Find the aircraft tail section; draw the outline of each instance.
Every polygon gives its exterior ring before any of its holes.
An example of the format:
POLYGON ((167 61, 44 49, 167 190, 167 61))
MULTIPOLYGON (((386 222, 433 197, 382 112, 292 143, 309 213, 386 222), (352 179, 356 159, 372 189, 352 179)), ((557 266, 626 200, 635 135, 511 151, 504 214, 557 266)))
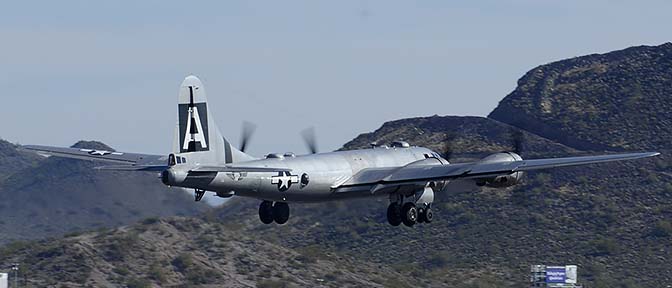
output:
POLYGON ((201 81, 196 76, 187 76, 180 87, 178 102, 178 122, 176 126, 173 148, 173 153, 183 156, 189 155, 187 158, 190 163, 199 164, 224 164, 252 160, 253 158, 232 146, 221 134, 216 124, 208 105, 205 90, 201 81))

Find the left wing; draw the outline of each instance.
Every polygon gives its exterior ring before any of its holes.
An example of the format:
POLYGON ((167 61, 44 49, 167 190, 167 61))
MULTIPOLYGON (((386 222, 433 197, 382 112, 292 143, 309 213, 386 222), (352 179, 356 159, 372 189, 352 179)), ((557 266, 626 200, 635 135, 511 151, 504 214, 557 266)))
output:
POLYGON ((634 153, 592 156, 541 159, 495 162, 477 162, 440 165, 415 165, 403 167, 378 168, 364 169, 345 182, 333 188, 346 188, 359 186, 396 184, 400 185, 430 181, 461 179, 471 179, 501 176, 520 171, 527 171, 588 164, 637 159, 656 156, 660 154, 656 152, 648 152, 644 153, 634 153))
POLYGON ((21 146, 21 149, 35 152, 41 155, 86 160, 98 161, 117 164, 118 165, 96 167, 99 169, 110 170, 143 171, 160 171, 167 168, 167 156, 134 153, 130 153, 102 150, 78 148, 67 148, 46 146, 34 145, 21 146))
POLYGON ((209 172, 207 173, 216 172, 281 172, 286 171, 291 173, 292 169, 284 168, 262 167, 253 167, 230 165, 226 165, 224 166, 199 166, 194 168, 189 171, 192 172, 209 172))

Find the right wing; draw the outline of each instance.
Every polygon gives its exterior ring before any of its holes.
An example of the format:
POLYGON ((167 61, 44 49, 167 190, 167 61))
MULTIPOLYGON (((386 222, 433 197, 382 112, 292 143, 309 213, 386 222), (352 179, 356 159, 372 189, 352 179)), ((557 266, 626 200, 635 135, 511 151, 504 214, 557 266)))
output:
MULTIPOLYGON (((71 148, 31 145, 25 145, 22 149, 35 152, 41 155, 104 162, 116 164, 96 167, 94 169, 104 170, 127 171, 162 171, 168 168, 167 162, 168 162, 167 156, 120 152, 90 149, 71 148)), ((221 166, 198 166, 189 171, 206 173, 211 172, 274 172, 291 171, 291 169, 285 168, 261 167, 254 167, 238 166, 229 164, 221 166)))

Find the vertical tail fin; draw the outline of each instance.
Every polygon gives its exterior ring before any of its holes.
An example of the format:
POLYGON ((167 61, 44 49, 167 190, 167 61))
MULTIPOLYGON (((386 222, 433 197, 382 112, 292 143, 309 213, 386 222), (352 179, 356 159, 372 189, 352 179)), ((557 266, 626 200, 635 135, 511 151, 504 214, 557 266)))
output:
POLYGON ((188 155, 189 162, 195 164, 224 164, 252 160, 252 157, 231 146, 229 142, 222 136, 208 107, 205 90, 201 81, 196 76, 187 76, 181 85, 178 100, 178 122, 176 126, 173 149, 173 153, 184 156, 188 155))

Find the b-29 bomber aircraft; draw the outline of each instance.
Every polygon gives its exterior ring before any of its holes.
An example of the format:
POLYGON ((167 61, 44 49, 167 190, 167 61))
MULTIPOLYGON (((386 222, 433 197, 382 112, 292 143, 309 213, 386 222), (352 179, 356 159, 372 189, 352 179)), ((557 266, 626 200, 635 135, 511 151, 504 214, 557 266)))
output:
POLYGON ((95 168, 105 170, 150 171, 160 172, 161 180, 165 185, 193 189, 196 201, 200 201, 206 191, 213 192, 218 196, 226 198, 234 196, 252 197, 262 200, 258 210, 260 222, 284 224, 288 221, 290 213, 289 202, 318 202, 352 198, 375 197, 388 197, 387 217, 389 224, 412 226, 417 223, 430 223, 434 219, 432 209, 435 193, 448 193, 469 185, 503 188, 519 184, 526 171, 651 157, 660 154, 655 152, 525 160, 516 152, 495 153, 475 162, 465 163, 451 163, 435 151, 421 147, 414 147, 400 140, 389 145, 374 146, 368 149, 299 155, 291 153, 266 155, 263 159, 258 159, 244 152, 248 137, 244 135, 241 150, 235 147, 221 135, 207 103, 205 90, 200 80, 194 76, 188 76, 182 83, 179 91, 175 140, 172 153, 164 156, 89 149, 65 148, 29 145, 23 147, 43 155, 100 161, 112 164, 95 168))

